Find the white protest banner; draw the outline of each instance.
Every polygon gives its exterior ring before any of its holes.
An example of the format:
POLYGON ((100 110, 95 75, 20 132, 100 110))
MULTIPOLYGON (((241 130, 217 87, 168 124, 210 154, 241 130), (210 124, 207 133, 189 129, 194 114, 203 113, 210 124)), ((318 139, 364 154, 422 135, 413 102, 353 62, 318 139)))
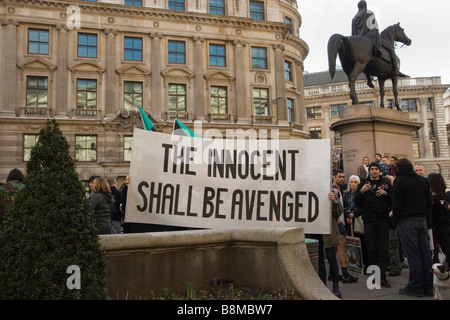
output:
POLYGON ((135 129, 131 162, 125 222, 204 228, 261 227, 303 227, 306 233, 329 233, 331 226, 330 202, 328 198, 331 182, 331 147, 330 140, 315 140, 213 139, 185 137, 135 129))

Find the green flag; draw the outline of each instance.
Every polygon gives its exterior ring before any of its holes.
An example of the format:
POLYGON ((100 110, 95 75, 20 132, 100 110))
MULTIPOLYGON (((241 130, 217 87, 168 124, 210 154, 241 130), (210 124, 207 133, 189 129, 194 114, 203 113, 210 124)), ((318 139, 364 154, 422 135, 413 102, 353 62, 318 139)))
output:
POLYGON ((173 134, 184 136, 194 137, 198 137, 201 138, 200 136, 195 133, 187 127, 177 119, 175 119, 173 130, 173 134))
POLYGON ((139 104, 139 107, 141 118, 143 122, 144 129, 149 131, 153 131, 155 132, 157 131, 155 127, 147 115, 141 107, 139 104))

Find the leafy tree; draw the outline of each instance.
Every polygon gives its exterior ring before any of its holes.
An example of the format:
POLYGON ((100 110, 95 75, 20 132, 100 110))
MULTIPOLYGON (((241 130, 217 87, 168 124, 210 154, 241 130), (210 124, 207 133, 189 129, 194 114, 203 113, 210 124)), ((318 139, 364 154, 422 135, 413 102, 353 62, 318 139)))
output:
POLYGON ((106 265, 99 239, 84 191, 75 168, 75 164, 69 153, 69 144, 62 134, 56 120, 47 120, 45 127, 41 129, 37 145, 32 149, 30 159, 26 167, 25 187, 18 192, 11 212, 0 226, 0 299, 107 299, 105 272, 106 265), (67 268, 73 265, 80 267, 80 289, 72 288, 77 282, 76 273, 67 268))

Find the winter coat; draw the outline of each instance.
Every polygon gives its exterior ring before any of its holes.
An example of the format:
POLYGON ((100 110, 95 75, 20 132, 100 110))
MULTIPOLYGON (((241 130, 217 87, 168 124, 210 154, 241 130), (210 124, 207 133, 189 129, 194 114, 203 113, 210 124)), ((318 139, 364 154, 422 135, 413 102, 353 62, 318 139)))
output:
POLYGON ((324 248, 336 247, 339 243, 339 230, 337 222, 338 218, 340 217, 344 210, 340 202, 335 200, 332 204, 332 217, 331 232, 330 234, 326 234, 322 235, 324 248))
MULTIPOLYGON (((432 208, 431 213, 432 223, 433 227, 437 227, 437 228, 445 226, 449 224, 450 224, 450 210, 448 210, 444 205, 446 204, 441 204, 441 199, 436 198, 438 197, 433 196, 432 200, 432 208)), ((447 192, 445 201, 450 204, 450 192, 447 192)))
POLYGON ((392 190, 392 186, 389 180, 382 178, 378 180, 371 180, 370 177, 360 183, 355 194, 354 202, 358 209, 362 214, 363 223, 378 222, 389 222, 389 215, 392 205, 392 200, 391 196, 392 190), (377 188, 380 188, 386 191, 388 195, 377 197, 376 194, 377 188), (361 194, 361 189, 367 182, 371 184, 371 189, 361 194))
POLYGON ((111 193, 96 192, 91 196, 90 201, 90 209, 94 211, 95 225, 98 230, 99 234, 112 234, 111 212, 111 208, 114 204, 114 198, 111 193))
POLYGON ((120 221, 122 220, 124 216, 123 212, 121 208, 121 204, 122 192, 115 187, 116 186, 111 186, 111 192, 114 198, 114 205, 112 205, 111 218, 115 221, 120 221))
POLYGON ((428 181, 427 179, 417 174, 411 169, 405 169, 403 168, 398 171, 396 179, 394 180, 393 191, 393 196, 392 200, 393 204, 393 214, 395 223, 403 219, 418 217, 425 217, 430 228, 431 222, 431 204, 432 206, 431 194, 428 181))

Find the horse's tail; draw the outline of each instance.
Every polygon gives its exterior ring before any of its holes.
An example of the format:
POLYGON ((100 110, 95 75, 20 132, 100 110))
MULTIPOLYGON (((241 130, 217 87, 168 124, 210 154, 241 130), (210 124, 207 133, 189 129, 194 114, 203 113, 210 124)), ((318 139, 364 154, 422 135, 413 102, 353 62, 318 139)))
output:
POLYGON ((328 42, 328 54, 329 72, 333 80, 336 70, 336 61, 339 47, 340 47, 342 40, 343 40, 347 38, 339 34, 335 34, 330 37, 330 38, 328 42))

